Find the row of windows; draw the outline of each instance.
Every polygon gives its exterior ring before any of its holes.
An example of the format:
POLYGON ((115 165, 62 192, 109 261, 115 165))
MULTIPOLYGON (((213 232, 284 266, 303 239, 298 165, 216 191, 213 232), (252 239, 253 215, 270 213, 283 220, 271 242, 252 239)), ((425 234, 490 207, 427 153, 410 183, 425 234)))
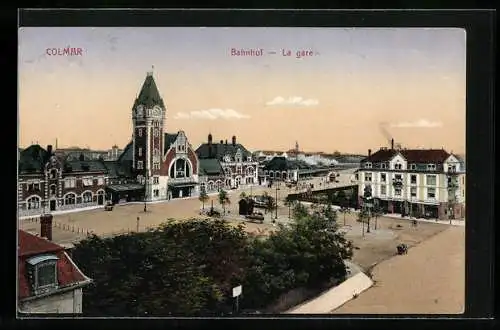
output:
MULTIPOLYGON (((426 184, 431 186, 436 185, 436 175, 426 175, 426 184)), ((417 175, 410 175, 410 184, 417 184, 417 175)), ((394 179, 395 182, 402 182, 403 180, 402 175, 400 174, 395 174, 394 179)), ((365 173, 365 181, 370 182, 372 182, 372 173, 365 173)), ((385 173, 381 173, 380 176, 380 181, 383 182, 387 182, 387 174, 385 173)))
MULTIPOLYGON (((160 135, 160 129, 156 126, 159 126, 159 122, 158 125, 153 125, 156 127, 153 130, 153 134, 155 137, 159 137, 160 135)), ((137 134, 139 137, 143 137, 143 128, 138 128, 137 130, 137 134)))
MULTIPOLYGON (((233 160, 234 159, 234 162, 242 162, 242 156, 238 155, 237 155, 233 158, 229 155, 225 155, 223 159, 224 162, 232 162, 233 160)), ((252 157, 250 156, 248 156, 247 159, 248 162, 250 162, 252 161, 252 157)))
MULTIPOLYGON (((39 182, 33 182, 35 183, 30 183, 26 185, 26 190, 29 191, 40 191, 41 189, 41 183, 39 182)), ((64 188, 75 188, 76 186, 76 178, 66 178, 68 179, 64 179, 64 188)), ((81 178, 83 186, 93 186, 94 184, 94 178, 91 177, 81 178)), ((51 184, 49 187, 51 195, 56 193, 56 184, 51 184)), ((104 178, 100 177, 98 178, 97 179, 97 185, 104 185, 105 181, 104 178)))
MULTIPOLYGON (((436 197, 436 188, 427 188, 427 199, 435 199, 436 197)), ((410 195, 413 199, 417 197, 417 191, 416 187, 411 187, 410 190, 410 195)), ((387 195, 387 187, 386 185, 382 185, 381 187, 380 185, 380 195, 383 195, 381 196, 387 195)), ((395 189, 394 187, 394 195, 397 196, 402 196, 402 188, 400 188, 396 187, 395 189)))
MULTIPOLYGON (((426 169, 429 171, 435 171, 437 168, 436 164, 427 164, 426 169)), ((447 167, 448 172, 456 172, 457 168, 456 165, 448 165, 448 169, 447 167)), ((397 170, 401 170, 403 167, 401 163, 398 163, 394 164, 393 169, 397 170)), ((381 163, 380 166, 381 169, 387 169, 390 167, 388 163, 381 163)), ((364 168, 369 168, 367 169, 373 168, 373 164, 370 162, 368 162, 364 164, 364 168)), ((409 168, 411 169, 409 170, 417 170, 417 164, 410 164, 409 168)))
MULTIPOLYGON (((41 198, 38 196, 31 196, 27 201, 27 208, 30 209, 39 209, 41 206, 41 198)), ((77 196, 75 193, 68 193, 64 198, 64 204, 67 205, 71 205, 76 204, 77 196)), ((82 203, 89 203, 93 201, 94 194, 90 192, 86 191, 88 192, 85 192, 81 195, 82 199, 82 203)), ((103 195, 104 193, 103 191, 99 191, 96 195, 103 195)))
MULTIPOLYGON (((254 168, 252 167, 247 167, 245 170, 245 174, 248 175, 253 175, 254 173, 254 168)), ((230 175, 234 173, 230 167, 224 167, 224 172, 228 175, 230 175)), ((235 173, 238 174, 243 174, 243 170, 242 166, 236 166, 236 170, 235 173)))

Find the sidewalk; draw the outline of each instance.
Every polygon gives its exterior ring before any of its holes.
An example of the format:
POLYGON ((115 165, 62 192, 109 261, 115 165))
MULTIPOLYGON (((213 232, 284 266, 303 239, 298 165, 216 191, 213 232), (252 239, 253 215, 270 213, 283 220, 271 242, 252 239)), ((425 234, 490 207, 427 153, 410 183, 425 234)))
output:
MULTIPOLYGON (((59 215, 73 213, 83 212, 97 209, 104 208, 104 205, 96 205, 98 206, 94 206, 82 208, 77 208, 68 210, 54 211, 46 212, 54 215, 59 215)), ((37 218, 41 216, 41 212, 40 214, 36 214, 27 216, 22 216, 17 219, 21 220, 25 220, 28 219, 37 218)))
MULTIPOLYGON (((419 218, 401 217, 401 214, 393 213, 395 214, 384 214, 383 217, 398 219, 405 220, 415 220, 421 222, 436 223, 441 224, 450 225, 450 220, 445 220, 427 219, 419 218)), ((454 226, 465 226, 465 219, 461 220, 453 219, 451 221, 451 225, 454 226)))
POLYGON ((288 314, 325 314, 343 305, 347 302, 353 299, 366 290, 373 286, 373 281, 368 276, 361 272, 360 271, 343 282, 315 298, 286 312, 288 314))

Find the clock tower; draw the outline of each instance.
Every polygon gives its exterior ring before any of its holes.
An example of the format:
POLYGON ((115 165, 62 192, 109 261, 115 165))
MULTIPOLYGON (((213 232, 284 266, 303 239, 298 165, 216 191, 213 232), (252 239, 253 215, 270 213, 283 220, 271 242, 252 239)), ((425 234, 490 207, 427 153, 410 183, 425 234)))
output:
POLYGON ((153 77, 153 72, 148 72, 139 94, 134 103, 132 111, 133 133, 133 167, 135 171, 138 182, 146 185, 146 199, 151 201, 151 189, 154 176, 160 176, 160 170, 162 159, 164 144, 164 136, 163 132, 166 110, 164 103, 160 95, 153 77))

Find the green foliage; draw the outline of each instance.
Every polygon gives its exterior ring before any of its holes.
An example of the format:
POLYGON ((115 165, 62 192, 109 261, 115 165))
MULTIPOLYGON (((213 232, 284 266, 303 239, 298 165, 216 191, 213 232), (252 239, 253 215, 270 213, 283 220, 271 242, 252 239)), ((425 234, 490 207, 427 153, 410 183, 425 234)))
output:
POLYGON ((346 271, 343 261, 352 257, 352 245, 337 231, 336 212, 329 207, 319 208, 311 216, 304 206, 297 204, 294 208, 295 223, 287 227, 282 226, 267 239, 258 239, 247 235, 242 226, 234 227, 222 220, 210 220, 168 221, 155 230, 103 239, 93 236, 77 244, 73 253, 74 260, 85 273, 95 281, 86 289, 83 310, 88 316, 126 316, 219 315, 229 313, 233 309, 232 287, 243 284, 243 295, 239 303, 242 308, 262 309, 272 303, 281 295, 297 287, 315 287, 345 277, 346 271))
POLYGON ((218 199, 220 205, 221 203, 221 205, 223 209, 223 213, 225 214, 225 209, 226 205, 230 204, 231 202, 227 192, 226 191, 221 189, 219 192, 218 199))
POLYGON ((205 189, 202 189, 200 192, 199 199, 201 203, 202 201, 203 207, 202 207, 204 210, 205 201, 206 203, 209 199, 209 197, 205 189))
POLYGON ((245 192, 243 191, 242 191, 239 196, 241 200, 242 199, 245 199, 247 196, 245 192))

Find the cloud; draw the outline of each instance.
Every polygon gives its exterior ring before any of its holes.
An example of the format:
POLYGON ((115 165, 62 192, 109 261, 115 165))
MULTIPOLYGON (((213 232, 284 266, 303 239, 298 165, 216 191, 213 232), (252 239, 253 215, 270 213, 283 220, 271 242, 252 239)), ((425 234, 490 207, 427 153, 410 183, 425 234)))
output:
POLYGON ((221 119, 229 120, 234 119, 246 119, 251 117, 245 114, 240 113, 232 109, 214 109, 192 111, 188 113, 184 112, 179 112, 175 115, 174 119, 206 119, 210 120, 221 119))
POLYGON ((280 96, 277 96, 272 100, 266 103, 267 106, 283 105, 304 106, 314 106, 319 104, 318 100, 314 99, 306 99, 297 96, 285 98, 280 96))
POLYGON ((443 126, 441 122, 432 122, 425 119, 421 119, 413 122, 402 122, 394 124, 391 124, 391 127, 400 128, 434 128, 441 127, 443 126))

